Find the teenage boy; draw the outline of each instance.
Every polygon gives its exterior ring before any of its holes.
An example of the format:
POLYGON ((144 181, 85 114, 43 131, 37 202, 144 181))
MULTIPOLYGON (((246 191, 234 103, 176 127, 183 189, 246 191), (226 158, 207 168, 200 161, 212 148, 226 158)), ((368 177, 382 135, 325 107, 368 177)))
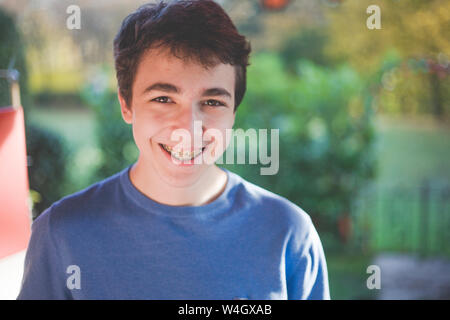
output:
POLYGON ((329 299, 326 262, 320 240, 309 216, 300 208, 286 199, 246 181, 239 176, 208 161, 194 161, 200 157, 219 158, 226 149, 226 143, 217 143, 233 126, 237 109, 246 91, 246 69, 251 45, 237 30, 228 16, 218 4, 209 0, 163 2, 144 5, 125 19, 114 41, 114 52, 119 98, 124 122, 131 124, 135 141, 140 153, 137 162, 118 173, 81 191, 57 201, 34 221, 25 263, 24 279, 18 299, 329 299), (192 141, 178 143, 172 134, 179 129, 192 135, 192 141), (215 137, 204 138, 207 130, 215 130, 215 137), (200 130, 194 130, 195 123, 200 123, 200 130))

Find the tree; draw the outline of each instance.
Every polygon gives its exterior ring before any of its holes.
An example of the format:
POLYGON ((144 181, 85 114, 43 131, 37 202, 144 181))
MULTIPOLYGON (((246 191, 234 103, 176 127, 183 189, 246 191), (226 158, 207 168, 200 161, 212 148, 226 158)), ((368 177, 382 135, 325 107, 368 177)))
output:
MULTIPOLYGON (((380 0, 366 0, 350 1, 343 1, 338 7, 327 10, 330 20, 330 41, 327 51, 332 55, 345 58, 356 67, 368 74, 376 74, 386 54, 390 50, 395 49, 404 61, 411 59, 424 59, 426 70, 424 77, 428 78, 431 97, 429 104, 433 113, 440 118, 444 113, 444 101, 446 100, 444 87, 449 80, 448 56, 446 62, 442 63, 442 57, 450 53, 450 40, 448 36, 448 30, 450 30, 450 2, 441 0, 422 1, 418 0, 404 1, 380 0), (366 21, 369 16, 366 12, 369 5, 377 4, 381 10, 381 30, 371 30, 366 27, 366 21)), ((408 94, 415 95, 414 91, 408 94)))

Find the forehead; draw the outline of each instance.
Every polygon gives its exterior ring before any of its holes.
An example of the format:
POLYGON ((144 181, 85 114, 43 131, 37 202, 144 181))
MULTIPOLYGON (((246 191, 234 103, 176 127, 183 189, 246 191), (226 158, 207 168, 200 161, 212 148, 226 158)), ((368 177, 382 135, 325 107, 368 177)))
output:
POLYGON ((133 93, 137 93, 143 90, 149 85, 155 82, 159 82, 172 83, 185 90, 198 90, 210 87, 220 86, 225 88, 234 94, 235 78, 235 70, 234 65, 219 63, 214 66, 207 68, 194 60, 184 60, 174 56, 169 50, 151 49, 142 54, 136 73, 133 89, 133 93))

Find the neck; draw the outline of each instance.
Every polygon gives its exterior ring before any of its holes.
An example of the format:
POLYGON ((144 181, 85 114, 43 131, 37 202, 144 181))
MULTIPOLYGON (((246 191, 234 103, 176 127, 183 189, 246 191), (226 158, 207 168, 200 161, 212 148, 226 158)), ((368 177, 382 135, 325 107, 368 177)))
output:
POLYGON ((210 166, 195 183, 185 187, 181 187, 173 186, 162 180, 158 174, 154 172, 149 168, 145 168, 138 160, 130 170, 130 179, 133 185, 141 192, 153 200, 160 203, 173 206, 200 206, 211 202, 218 198, 225 189, 227 182, 227 177, 226 173, 215 165, 210 166))

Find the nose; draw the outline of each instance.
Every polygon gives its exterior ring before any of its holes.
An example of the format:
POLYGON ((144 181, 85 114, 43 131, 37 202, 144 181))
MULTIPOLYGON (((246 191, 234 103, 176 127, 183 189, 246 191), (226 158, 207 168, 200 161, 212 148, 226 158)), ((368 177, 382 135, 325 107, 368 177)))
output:
POLYGON ((201 148, 204 129, 203 119, 201 113, 197 109, 194 104, 190 104, 192 105, 181 107, 176 117, 175 122, 174 131, 177 131, 177 140, 179 140, 181 134, 183 141, 183 146, 191 149, 196 146, 201 148), (187 140, 184 136, 185 134, 190 135, 187 140))

